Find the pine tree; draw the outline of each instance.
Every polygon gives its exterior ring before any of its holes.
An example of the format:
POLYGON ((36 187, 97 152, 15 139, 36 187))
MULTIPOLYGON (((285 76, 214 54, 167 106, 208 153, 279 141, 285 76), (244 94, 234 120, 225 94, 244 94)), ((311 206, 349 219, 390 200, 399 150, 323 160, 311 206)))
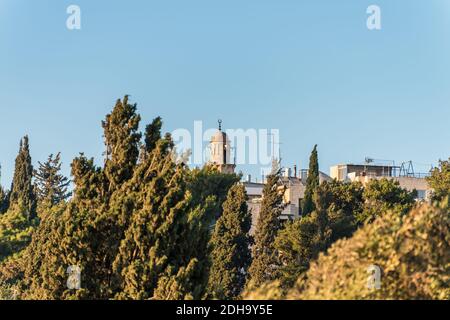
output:
POLYGON ((36 193, 38 201, 43 202, 51 206, 58 204, 63 201, 64 201, 71 195, 68 191, 68 187, 70 183, 67 177, 66 177, 60 173, 61 169, 60 153, 58 153, 55 158, 52 153, 44 163, 38 162, 39 166, 38 170, 35 171, 36 187, 36 193))
POLYGON ((268 176, 263 191, 263 196, 260 213, 258 220, 254 238, 255 238, 255 243, 252 249, 253 260, 249 269, 250 281, 249 286, 259 286, 266 282, 274 280, 277 273, 277 253, 274 246, 274 240, 281 226, 279 218, 283 209, 282 199, 283 200, 284 187, 281 185, 280 170, 268 176))
POLYGON ((304 198, 302 204, 302 215, 307 215, 311 213, 314 209, 314 193, 319 185, 319 171, 318 158, 317 145, 315 145, 310 157, 309 164, 308 177, 307 177, 305 193, 304 198))
POLYGON ((210 271, 208 290, 208 294, 210 298, 221 299, 234 299, 238 297, 242 291, 246 281, 247 271, 251 261, 251 257, 250 248, 252 240, 249 234, 251 226, 251 217, 247 207, 247 197, 244 186, 240 184, 236 184, 229 190, 227 198, 223 205, 223 213, 216 223, 214 231, 210 243, 212 249, 211 254, 212 265, 210 271))
POLYGON ((123 183, 132 177, 134 168, 137 162, 139 155, 139 145, 142 134, 138 132, 140 117, 136 112, 137 104, 132 105, 128 103, 128 96, 125 96, 122 101, 118 100, 112 112, 106 116, 106 120, 101 123, 104 130, 104 135, 106 148, 105 175, 109 182, 108 190, 110 193, 116 190, 123 183))
POLYGON ((33 167, 31 161, 28 136, 25 136, 21 141, 18 155, 15 162, 15 169, 10 196, 10 206, 17 205, 26 217, 30 220, 34 218, 36 214, 36 198, 32 182, 33 176, 33 167))

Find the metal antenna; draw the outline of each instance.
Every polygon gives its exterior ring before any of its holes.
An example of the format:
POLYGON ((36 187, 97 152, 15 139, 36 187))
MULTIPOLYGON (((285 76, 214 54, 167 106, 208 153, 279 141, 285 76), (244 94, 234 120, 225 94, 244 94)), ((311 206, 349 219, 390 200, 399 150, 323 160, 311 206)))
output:
POLYGON ((270 141, 272 149, 272 160, 275 160, 275 145, 278 145, 278 159, 281 163, 281 145, 284 143, 279 142, 275 142, 275 134, 273 133, 270 133, 266 134, 270 137, 270 141))
POLYGON ((222 131, 222 121, 220 118, 218 121, 219 127, 219 131, 222 131))

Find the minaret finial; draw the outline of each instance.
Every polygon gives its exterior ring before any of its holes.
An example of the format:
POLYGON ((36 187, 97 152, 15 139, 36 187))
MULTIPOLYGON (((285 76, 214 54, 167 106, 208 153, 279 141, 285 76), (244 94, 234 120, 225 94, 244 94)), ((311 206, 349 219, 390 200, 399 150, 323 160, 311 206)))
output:
POLYGON ((220 118, 218 121, 219 127, 219 131, 222 131, 222 121, 220 118))

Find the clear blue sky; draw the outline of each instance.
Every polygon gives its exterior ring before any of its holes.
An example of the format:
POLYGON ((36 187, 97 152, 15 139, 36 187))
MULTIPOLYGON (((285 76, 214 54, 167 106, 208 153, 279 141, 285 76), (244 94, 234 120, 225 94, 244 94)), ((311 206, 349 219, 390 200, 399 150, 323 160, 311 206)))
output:
MULTIPOLYGON (((34 164, 51 153, 62 152, 65 174, 71 161, 81 150, 101 163, 103 148, 100 122, 119 97, 129 93, 136 102, 145 124, 158 114, 164 118, 166 131, 181 128, 191 129, 195 120, 203 120, 206 127, 215 127, 217 118, 223 118, 225 128, 280 128, 284 164, 305 167, 313 144, 318 143, 321 169, 327 173, 330 165, 343 162, 362 162, 365 156, 399 161, 413 160, 419 163, 433 163, 450 155, 450 0, 309 0, 201 0, 128 1, 72 0, 0 0, 0 162, 2 166, 2 185, 9 187, 20 137, 29 134, 34 164), (66 30, 66 7, 75 3, 82 8, 82 31, 66 30), (382 12, 382 31, 369 31, 366 27, 366 8, 371 4, 380 5, 382 12)), ((247 167, 243 170, 258 175, 259 167, 247 167)))

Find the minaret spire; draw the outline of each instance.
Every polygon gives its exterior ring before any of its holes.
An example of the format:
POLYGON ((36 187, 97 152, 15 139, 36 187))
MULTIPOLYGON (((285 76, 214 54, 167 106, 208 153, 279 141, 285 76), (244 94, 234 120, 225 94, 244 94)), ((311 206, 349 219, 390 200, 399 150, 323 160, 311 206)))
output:
POLYGON ((230 163, 231 145, 230 141, 227 136, 226 132, 222 131, 222 121, 220 118, 218 121, 218 129, 216 133, 211 137, 210 148, 211 152, 211 156, 209 162, 218 168, 219 172, 229 174, 233 174, 235 169, 236 165, 230 163))

